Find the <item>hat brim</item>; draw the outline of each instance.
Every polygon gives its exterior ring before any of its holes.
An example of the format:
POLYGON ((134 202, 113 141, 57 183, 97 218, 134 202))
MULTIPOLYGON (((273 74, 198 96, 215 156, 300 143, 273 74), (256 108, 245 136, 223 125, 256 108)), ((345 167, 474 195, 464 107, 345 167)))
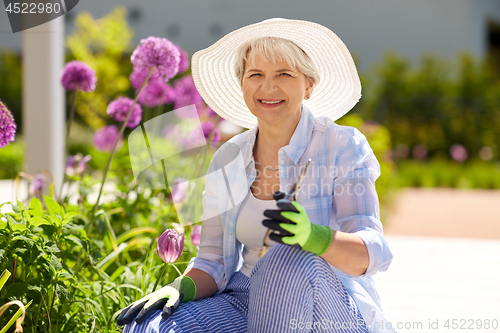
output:
POLYGON ((209 47, 195 53, 192 57, 191 65, 193 79, 197 89, 204 100, 213 110, 223 118, 245 128, 252 128, 257 125, 257 119, 248 108, 244 101, 243 94, 236 75, 235 70, 238 48, 244 43, 250 40, 262 37, 275 37, 290 40, 303 49, 306 53, 317 66, 320 81, 314 88, 314 92, 309 100, 304 100, 303 104, 317 117, 325 116, 335 120, 341 117, 354 107, 361 97, 361 86, 357 70, 349 50, 336 34, 329 29, 317 23, 299 20, 273 19, 243 27, 226 35, 209 47))

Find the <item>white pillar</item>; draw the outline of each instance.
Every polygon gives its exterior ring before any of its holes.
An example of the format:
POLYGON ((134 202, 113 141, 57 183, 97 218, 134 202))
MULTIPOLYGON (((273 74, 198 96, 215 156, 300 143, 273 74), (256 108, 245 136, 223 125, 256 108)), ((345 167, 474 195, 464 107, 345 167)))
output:
POLYGON ((55 182, 55 189, 57 196, 62 182, 65 165, 64 161, 65 115, 65 95, 59 79, 60 72, 64 65, 64 15, 49 22, 22 32, 23 66, 23 117, 24 137, 26 144, 25 166, 24 170, 28 173, 33 175, 49 170, 53 175, 55 182))

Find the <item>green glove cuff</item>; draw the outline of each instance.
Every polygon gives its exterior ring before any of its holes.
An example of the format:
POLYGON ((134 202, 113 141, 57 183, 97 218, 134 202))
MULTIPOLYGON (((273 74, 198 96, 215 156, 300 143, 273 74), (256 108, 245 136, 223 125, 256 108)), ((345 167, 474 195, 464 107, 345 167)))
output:
POLYGON ((180 294, 181 292, 184 296, 181 302, 183 303, 189 301, 193 301, 196 295, 196 286, 194 282, 190 277, 182 275, 182 276, 178 277, 174 282, 178 281, 178 288, 180 294))
POLYGON ((322 226, 312 223, 311 224, 311 231, 308 238, 306 242, 302 248, 303 250, 311 252, 319 256, 325 253, 329 248, 333 238, 333 232, 331 228, 327 226, 322 226))

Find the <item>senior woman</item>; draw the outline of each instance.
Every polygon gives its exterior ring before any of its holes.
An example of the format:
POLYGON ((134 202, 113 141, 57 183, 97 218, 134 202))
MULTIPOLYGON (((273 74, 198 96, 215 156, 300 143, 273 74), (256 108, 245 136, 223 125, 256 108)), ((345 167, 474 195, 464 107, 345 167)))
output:
POLYGON ((232 32, 208 48, 193 54, 192 71, 196 87, 209 106, 222 117, 249 130, 232 138, 214 154, 207 175, 203 201, 202 234, 196 257, 192 259, 185 273, 167 286, 127 307, 120 316, 119 323, 126 324, 125 332, 394 332, 383 315, 372 275, 389 267, 392 256, 383 234, 375 183, 380 173, 380 166, 364 135, 353 127, 337 125, 334 121, 349 111, 359 101, 361 88, 355 65, 347 48, 333 32, 319 24, 298 20, 270 19, 232 32), (292 207, 280 197, 291 191, 305 165, 310 159, 311 163, 292 207), (259 255, 268 226, 272 232, 266 244, 271 248, 261 259, 259 255))

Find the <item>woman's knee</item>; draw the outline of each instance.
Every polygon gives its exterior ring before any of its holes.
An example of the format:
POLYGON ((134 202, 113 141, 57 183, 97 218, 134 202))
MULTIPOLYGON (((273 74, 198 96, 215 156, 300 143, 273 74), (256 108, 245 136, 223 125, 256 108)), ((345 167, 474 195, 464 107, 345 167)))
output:
POLYGON ((321 263, 322 258, 312 253, 293 246, 279 243, 274 245, 266 254, 262 259, 257 262, 256 270, 261 268, 267 271, 269 270, 286 268, 291 271, 299 271, 321 263))

